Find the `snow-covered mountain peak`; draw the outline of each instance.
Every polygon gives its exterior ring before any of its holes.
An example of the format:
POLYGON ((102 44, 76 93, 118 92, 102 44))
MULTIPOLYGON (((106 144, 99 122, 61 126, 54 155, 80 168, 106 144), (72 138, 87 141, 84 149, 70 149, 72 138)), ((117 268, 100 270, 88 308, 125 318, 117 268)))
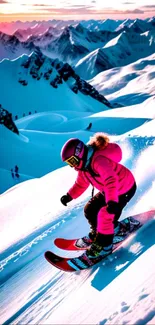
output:
POLYGON ((100 31, 91 31, 86 28, 81 24, 79 24, 75 26, 67 26, 59 37, 53 41, 46 47, 46 50, 47 56, 50 51, 50 56, 53 57, 57 54, 57 55, 59 59, 75 65, 77 62, 79 60, 88 54, 99 48, 103 47, 106 43, 108 41, 115 37, 120 33, 118 32, 100 31))
POLYGON ((85 29, 83 25, 81 24, 83 23, 79 23, 75 28, 77 32, 82 33, 84 33, 85 29))
POLYGON ((21 43, 15 35, 8 35, 0 32, 0 60, 4 59, 2 58, 14 59, 18 57, 24 53, 29 54, 37 48, 33 43, 32 41, 27 42, 23 42, 21 43))
POLYGON ((57 30, 49 23, 51 22, 42 21, 44 22, 37 22, 31 26, 30 26, 27 28, 20 28, 15 31, 14 35, 22 42, 29 40, 30 37, 33 37, 35 40, 35 37, 40 37, 48 32, 50 33, 55 30, 57 30))
POLYGON ((0 41, 4 44, 13 44, 17 46, 19 43, 20 45, 20 43, 18 39, 15 35, 10 35, 0 32, 0 41))
POLYGON ((108 48, 112 46, 115 46, 122 43, 123 46, 123 43, 125 47, 126 46, 127 40, 126 32, 124 31, 122 32, 117 36, 108 42, 106 44, 104 47, 104 48, 108 48))
POLYGON ((46 106, 46 111, 65 109, 65 107, 71 107, 72 110, 81 110, 95 112, 112 107, 105 97, 99 93, 96 89, 77 75, 72 67, 68 64, 55 59, 48 58, 39 51, 35 52, 32 52, 29 56, 23 55, 16 59, 11 61, 5 58, 0 64, 0 74, 1 102, 3 107, 11 113, 13 113, 14 119, 36 112, 42 112, 46 106), (8 97, 8 84, 13 82, 14 86, 8 97), (15 111, 13 112, 12 103, 14 103, 15 111))
POLYGON ((142 34, 135 33, 132 29, 128 29, 125 31, 120 32, 114 39, 114 37, 110 40, 102 47, 86 56, 76 64, 76 72, 83 78, 85 73, 85 79, 89 80, 102 71, 107 70, 113 67, 126 65, 135 61, 143 57, 150 55, 155 52, 155 35, 152 29, 147 33, 140 33, 142 34))
POLYGON ((148 23, 145 21, 141 20, 137 18, 138 19, 136 19, 132 22, 129 24, 129 28, 133 31, 137 33, 142 33, 148 29, 148 23))

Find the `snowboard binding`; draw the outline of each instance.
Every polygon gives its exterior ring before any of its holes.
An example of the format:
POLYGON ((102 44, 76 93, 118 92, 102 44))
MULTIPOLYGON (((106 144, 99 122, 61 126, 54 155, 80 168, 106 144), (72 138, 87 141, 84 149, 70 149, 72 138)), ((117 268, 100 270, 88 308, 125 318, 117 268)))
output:
POLYGON ((117 232, 114 237, 113 244, 115 244, 119 242, 124 240, 127 235, 140 227, 141 225, 140 221, 137 220, 132 217, 129 217, 127 218, 122 221, 118 222, 119 228, 117 232))

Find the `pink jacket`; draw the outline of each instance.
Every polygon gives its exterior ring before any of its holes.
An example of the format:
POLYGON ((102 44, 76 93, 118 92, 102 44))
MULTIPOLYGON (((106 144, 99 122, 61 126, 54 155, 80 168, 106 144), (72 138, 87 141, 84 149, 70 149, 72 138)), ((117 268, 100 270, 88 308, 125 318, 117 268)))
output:
MULTIPOLYGON (((104 191, 106 203, 111 200, 118 202, 118 196, 125 193, 131 189, 135 182, 134 176, 129 169, 119 163, 122 157, 122 153, 120 148, 117 144, 109 143, 107 147, 103 150, 98 150, 94 153, 91 164, 91 167, 96 174, 99 174, 93 177, 89 171, 78 171, 77 179, 74 184, 69 190, 68 192, 73 199, 75 199, 81 195, 89 186, 91 184, 97 189, 101 192, 104 191)), ((106 228, 103 222, 99 222, 100 224, 98 231, 102 233, 113 233, 113 226, 108 224, 106 232, 105 228, 106 228)), ((105 219, 105 215, 106 213, 105 208, 101 208, 98 217, 100 214, 99 221, 105 219)), ((108 219, 110 216, 108 213, 108 219)), ((111 220, 109 224, 112 224, 111 220)), ((114 215, 110 215, 114 217, 114 215)))

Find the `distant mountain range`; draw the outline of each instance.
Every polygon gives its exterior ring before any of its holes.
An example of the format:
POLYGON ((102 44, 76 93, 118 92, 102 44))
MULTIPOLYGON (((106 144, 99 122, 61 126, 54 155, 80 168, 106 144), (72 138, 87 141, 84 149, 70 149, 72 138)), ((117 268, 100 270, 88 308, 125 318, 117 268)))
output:
POLYGON ((0 60, 5 58, 14 59, 24 53, 29 54, 33 51, 39 48, 45 55, 53 59, 59 58, 58 59, 71 65, 75 66, 80 76, 86 79, 92 78, 94 74, 119 65, 120 66, 131 63, 134 59, 138 59, 145 56, 145 50, 143 51, 144 47, 147 47, 146 56, 154 53, 155 33, 155 17, 149 19, 143 20, 138 19, 134 20, 102 20, 77 21, 57 21, 55 20, 39 22, 27 22, 23 23, 19 21, 15 23, 6 24, 1 22, 0 27, 0 60), (87 76, 83 76, 82 70, 85 65, 87 76), (88 64, 91 70, 91 66, 93 67, 92 71, 88 71, 88 64), (12 35, 7 35, 12 32, 12 35))
POLYGON ((10 22, 11 23, 1 22, 0 25, 0 31, 9 34, 13 35, 16 31, 21 30, 26 30, 30 27, 32 29, 32 33, 36 33, 36 30, 39 30, 39 33, 42 33, 51 26, 60 30, 62 29, 62 30, 67 26, 75 26, 79 24, 80 22, 86 29, 87 27, 90 31, 105 30, 112 31, 133 25, 141 25, 143 26, 147 24, 149 29, 155 26, 155 17, 151 17, 153 18, 148 18, 144 20, 136 19, 112 20, 114 19, 93 20, 95 19, 85 20, 56 20, 56 19, 45 21, 35 21, 37 20, 23 22, 19 20, 18 21, 10 22))

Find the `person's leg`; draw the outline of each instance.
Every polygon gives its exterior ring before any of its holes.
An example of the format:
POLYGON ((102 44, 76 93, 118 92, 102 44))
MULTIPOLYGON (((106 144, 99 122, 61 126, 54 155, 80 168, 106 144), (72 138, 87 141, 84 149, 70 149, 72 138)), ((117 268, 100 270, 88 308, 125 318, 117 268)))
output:
MULTIPOLYGON (((98 213, 98 228, 101 228, 105 227, 104 231, 107 230, 106 228, 112 223, 114 223, 115 228, 118 224, 118 220, 120 216, 123 209, 133 196, 135 194, 136 188, 136 184, 134 184, 134 185, 128 192, 124 194, 119 196, 118 208, 118 212, 114 215, 111 214, 111 215, 107 213, 105 208, 104 214, 103 215, 103 211, 98 213), (100 227, 99 223, 100 221, 101 225, 101 227, 100 227), (103 226, 102 222, 105 222, 103 226)), ((86 253, 88 257, 93 258, 94 258, 100 255, 106 255, 111 253, 113 244, 113 239, 114 235, 111 231, 110 233, 108 228, 107 235, 106 233, 104 233, 100 232, 100 229, 97 233, 95 240, 92 244, 90 248, 91 249, 88 249, 86 253)))
POLYGON ((132 188, 127 192, 126 193, 119 196, 119 202, 118 202, 119 204, 117 213, 115 214, 114 221, 114 227, 116 228, 118 224, 118 221, 121 215, 122 211, 124 208, 132 198, 134 195, 136 191, 137 186, 136 185, 135 183, 132 188))
POLYGON ((97 216, 99 211, 102 207, 106 205, 104 193, 99 192, 92 198, 87 202, 84 208, 84 214, 90 225, 90 232, 89 234, 91 239, 91 233, 92 235, 92 240, 94 236, 95 237, 97 225, 97 216))

